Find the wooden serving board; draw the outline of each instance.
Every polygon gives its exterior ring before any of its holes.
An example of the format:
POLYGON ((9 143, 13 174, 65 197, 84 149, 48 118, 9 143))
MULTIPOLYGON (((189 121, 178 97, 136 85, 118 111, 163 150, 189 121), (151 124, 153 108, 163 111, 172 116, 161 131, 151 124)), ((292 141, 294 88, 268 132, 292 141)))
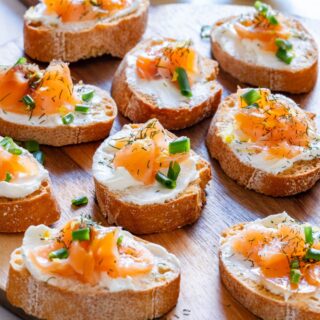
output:
MULTIPOLYGON (((227 177, 220 168, 217 162, 210 160, 204 142, 211 118, 193 127, 176 133, 180 135, 188 135, 191 139, 193 149, 211 162, 214 177, 207 189, 207 202, 201 218, 195 224, 173 232, 147 236, 143 238, 162 245, 179 257, 182 267, 182 277, 180 298, 177 307, 164 318, 169 319, 216 320, 221 319, 256 319, 256 317, 234 300, 220 282, 217 259, 219 235, 222 230, 234 224, 244 221, 249 221, 286 210, 289 214, 298 219, 320 224, 320 204, 318 200, 320 193, 320 183, 309 191, 298 196, 278 199, 265 196, 246 190, 227 177)), ((93 181, 91 175, 92 157, 100 142, 58 148, 42 147, 46 157, 45 167, 50 171, 56 195, 62 211, 62 218, 56 225, 60 225, 70 217, 81 214, 92 214, 95 219, 102 220, 94 195, 93 181), (75 210, 71 208, 71 199, 82 194, 89 195, 89 204, 85 207, 75 210)), ((210 5, 197 6, 180 4, 154 7, 150 8, 149 24, 145 37, 160 35, 179 38, 192 38, 196 46, 203 55, 210 56, 209 40, 200 40, 199 32, 202 25, 211 24, 219 18, 249 10, 245 7, 210 5)), ((79 62, 71 65, 72 75, 76 81, 82 80, 110 91, 112 76, 121 60, 105 56, 100 58, 79 62)), ((7 306, 4 293, 7 279, 9 256, 13 249, 21 244, 22 235, 0 234, 0 301, 7 306)), ((22 30, 17 39, 0 47, 0 64, 12 63, 22 55, 22 30)), ((320 81, 310 94, 293 96, 294 100, 310 111, 317 111, 320 98, 320 81)), ((239 82, 220 70, 219 80, 224 88, 224 96, 235 91, 239 82)), ((320 28, 320 21, 301 19, 315 34, 320 28)), ((121 116, 117 117, 112 132, 116 132, 128 121, 121 116)), ((316 37, 320 44, 319 31, 316 37)), ((23 319, 31 319, 24 314, 23 319)), ((13 312, 19 312, 14 307, 13 312)))

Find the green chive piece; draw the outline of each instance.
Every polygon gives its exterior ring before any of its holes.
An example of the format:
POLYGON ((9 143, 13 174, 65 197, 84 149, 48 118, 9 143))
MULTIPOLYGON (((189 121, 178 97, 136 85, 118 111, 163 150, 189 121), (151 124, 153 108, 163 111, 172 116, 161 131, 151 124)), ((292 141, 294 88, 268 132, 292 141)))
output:
POLYGON ((169 143, 169 152, 170 154, 185 153, 190 151, 190 140, 188 137, 182 136, 184 137, 180 137, 173 141, 169 143))
POLYGON ((88 204, 88 197, 86 196, 81 196, 83 197, 79 197, 72 200, 72 205, 77 206, 85 205, 88 204))
POLYGON ((62 248, 57 250, 56 250, 49 253, 49 258, 50 260, 55 259, 64 259, 68 258, 69 254, 67 249, 66 248, 62 248))
POLYGON ((75 240, 82 241, 86 241, 90 240, 90 228, 83 228, 81 229, 77 229, 79 230, 72 231, 72 240, 75 241, 75 240))
POLYGON ((294 53, 290 50, 285 50, 281 48, 279 48, 276 54, 277 57, 282 61, 289 65, 292 61, 294 57, 294 53))
POLYGON ((269 13, 268 15, 267 13, 267 18, 270 24, 273 25, 279 25, 279 22, 275 15, 273 13, 269 13))
POLYGON ((256 102, 261 99, 261 96, 259 90, 255 89, 250 89, 241 95, 241 98, 245 101, 248 106, 251 105, 252 105, 256 102))
POLYGON ((298 284, 300 280, 301 276, 301 274, 300 270, 295 269, 291 269, 290 272, 290 282, 293 284, 298 284))
POLYGON ((169 189, 174 189, 176 186, 176 181, 173 180, 169 178, 159 171, 156 175, 156 180, 165 187, 169 189))
POLYGON ((0 147, 1 145, 4 149, 12 154, 16 155, 20 155, 22 154, 22 150, 14 143, 13 139, 9 137, 4 137, 0 142, 0 147))
POLYGON ((29 95, 25 95, 22 99, 21 101, 23 102, 29 111, 34 109, 35 107, 35 102, 31 96, 29 95))
POLYGON ((10 182, 12 178, 12 175, 8 172, 6 172, 5 180, 3 181, 8 182, 10 182))
POLYGON ((184 68, 178 67, 177 67, 175 71, 177 74, 177 79, 180 90, 182 95, 188 97, 192 97, 192 94, 188 77, 186 72, 184 68))
POLYGON ((14 65, 15 66, 19 65, 24 64, 28 61, 27 60, 25 57, 20 57, 14 65))
POLYGON ((304 228, 305 242, 308 244, 312 245, 313 243, 313 236, 312 227, 310 226, 305 226, 304 228))
POLYGON ((63 124, 67 125, 72 123, 74 120, 74 115, 72 113, 68 113, 68 114, 62 117, 62 120, 63 124))
POLYGON ((201 39, 210 38, 210 34, 211 30, 212 27, 209 25, 205 25, 201 26, 201 28, 200 35, 201 39))
POLYGON ((91 101, 94 95, 95 91, 93 90, 87 92, 83 94, 82 95, 82 101, 88 102, 91 101))
POLYGON ((279 38, 277 38, 276 40, 275 38, 275 43, 277 47, 282 49, 285 50, 289 50, 293 49, 293 46, 291 42, 290 41, 279 38))
POLYGON ((90 106, 82 105, 76 105, 75 107, 75 111, 81 113, 88 113, 90 108, 88 107, 90 106))
POLYGON ((305 257, 306 259, 320 261, 320 250, 311 248, 309 248, 306 253, 305 257))
POLYGON ((122 235, 118 237, 117 241, 117 245, 120 246, 122 244, 123 240, 123 235, 122 235))
POLYGON ((266 4, 260 1, 256 1, 254 4, 255 9, 260 13, 265 16, 269 10, 269 6, 266 4))
POLYGON ((40 150, 39 145, 39 143, 37 141, 33 140, 28 140, 30 141, 26 141, 24 144, 25 149, 27 149, 30 153, 35 152, 40 150))
POLYGON ((39 150, 37 151, 36 151, 32 153, 34 157, 40 164, 44 164, 45 158, 45 156, 43 152, 39 150))
POLYGON ((293 260, 292 262, 291 260, 290 267, 292 269, 299 269, 300 265, 299 260, 293 260))
POLYGON ((170 163, 167 175, 168 178, 174 181, 176 181, 178 177, 181 170, 181 168, 178 162, 174 161, 175 162, 170 162, 170 163))
POLYGON ((279 22, 274 13, 274 12, 270 6, 260 1, 256 1, 254 5, 255 9, 264 17, 267 18, 268 22, 272 25, 278 25, 279 23, 279 22))

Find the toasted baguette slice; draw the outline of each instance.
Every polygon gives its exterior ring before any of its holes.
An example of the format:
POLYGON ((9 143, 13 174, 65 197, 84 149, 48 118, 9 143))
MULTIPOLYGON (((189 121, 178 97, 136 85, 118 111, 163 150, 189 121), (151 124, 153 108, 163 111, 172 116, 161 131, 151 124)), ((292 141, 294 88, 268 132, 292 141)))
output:
MULTIPOLYGON (((216 61, 200 56, 199 59, 202 69, 203 78, 211 84, 210 89, 205 98, 193 103, 186 102, 182 102, 183 95, 178 105, 169 106, 164 103, 159 101, 157 96, 146 92, 135 83, 134 80, 128 78, 128 70, 130 69, 133 74, 136 74, 135 66, 129 63, 129 59, 131 60, 138 52, 142 52, 150 46, 159 41, 159 39, 147 40, 139 44, 127 54, 119 66, 115 74, 112 85, 111 94, 116 102, 120 112, 132 121, 138 123, 144 122, 153 118, 157 118, 167 130, 177 130, 189 127, 212 115, 215 111, 220 101, 222 92, 222 87, 215 80, 218 73, 218 65, 216 61)), ((167 86, 174 86, 174 83, 168 83, 167 86)), ((162 82, 159 86, 163 86, 162 82)), ((203 87, 207 86, 204 83, 203 87)))
POLYGON ((141 239, 135 238, 136 241, 148 247, 151 253, 158 255, 160 250, 163 257, 159 261, 166 262, 165 266, 161 263, 153 268, 159 268, 156 275, 151 276, 144 284, 136 288, 125 287, 125 283, 129 281, 142 281, 143 275, 128 277, 119 279, 118 287, 112 288, 107 284, 88 284, 75 280, 47 274, 43 279, 34 277, 32 272, 30 272, 22 254, 23 247, 16 249, 11 256, 7 286, 6 291, 9 302, 13 305, 22 309, 28 314, 40 319, 55 320, 69 320, 69 318, 102 320, 106 319, 123 320, 144 320, 157 318, 165 314, 176 305, 179 296, 180 278, 180 270, 179 263, 175 257, 159 246, 152 244, 141 239))
POLYGON ((74 23, 63 23, 56 25, 47 24, 41 20, 33 20, 29 18, 33 11, 44 4, 39 4, 34 8, 29 8, 24 17, 24 47, 25 51, 31 58, 45 62, 49 62, 54 59, 60 59, 67 62, 74 62, 83 59, 109 54, 116 57, 123 57, 141 38, 146 28, 149 2, 148 0, 140 0, 138 6, 138 8, 134 11, 109 21, 94 21, 90 24, 78 22, 74 23))
MULTIPOLYGON (((291 65, 287 65, 283 62, 277 60, 275 53, 266 52, 267 55, 274 55, 274 67, 271 62, 262 65, 250 50, 252 46, 241 45, 241 49, 235 49, 232 52, 225 49, 228 41, 233 41, 241 42, 241 38, 235 40, 232 37, 228 40, 227 36, 222 36, 223 31, 219 34, 221 29, 233 23, 238 17, 233 16, 217 21, 213 26, 211 34, 211 47, 213 55, 223 69, 241 82, 261 87, 266 87, 276 91, 281 91, 293 93, 300 93, 309 92, 314 86, 316 82, 318 70, 318 52, 317 45, 314 39, 305 27, 297 20, 292 18, 288 19, 290 25, 300 34, 304 37, 308 44, 308 48, 304 52, 305 58, 303 63, 294 66, 294 59, 291 65), (243 57, 240 52, 245 52, 243 57)), ((236 30, 233 37, 236 37, 236 30)))
MULTIPOLYGON (((93 167, 93 173, 98 203, 103 215, 107 218, 109 223, 118 225, 135 234, 145 234, 171 231, 184 226, 195 222, 200 216, 205 200, 205 188, 211 177, 211 169, 209 163, 200 157, 196 159, 195 169, 197 172, 197 177, 195 180, 191 179, 186 186, 181 189, 174 197, 164 198, 163 201, 156 202, 148 201, 141 202, 140 198, 144 200, 148 197, 148 193, 144 194, 147 190, 149 186, 133 186, 122 189, 111 189, 112 185, 108 185, 100 175, 102 169, 106 168, 104 162, 107 161, 108 152, 104 151, 106 147, 110 142, 108 138, 99 148, 94 156, 93 167), (133 191, 137 195, 133 198, 127 198, 133 191), (135 199, 139 193, 139 200, 135 199)), ((166 189, 155 181, 150 187, 153 188, 166 189)), ((186 174, 187 169, 182 169, 180 175, 186 174)), ((174 140, 175 136, 170 133, 168 133, 174 140)), ((196 156, 192 150, 190 156, 196 156)), ((129 177, 126 179, 133 179, 128 172, 129 177)), ((193 170, 188 166, 189 170, 193 170)), ((114 183, 118 183, 117 179, 114 183)), ((152 196, 157 196, 152 193, 152 196)))
MULTIPOLYGON (((74 120, 69 124, 63 124, 62 117, 60 114, 48 115, 44 112, 40 115, 35 115, 28 112, 22 115, 8 112, 5 107, 0 106, 0 135, 5 136, 9 136, 16 140, 21 141, 35 140, 39 143, 54 146, 60 146, 83 143, 102 139, 109 135, 114 120, 117 114, 117 108, 115 103, 107 92, 93 85, 86 85, 81 82, 73 86, 72 94, 81 99, 82 93, 94 91, 94 98, 88 102, 90 108, 88 114, 82 114, 75 111, 73 114, 74 120), (99 100, 94 102, 97 97, 99 100)), ((20 67, 25 68, 39 72, 47 72, 40 69, 35 65, 25 64, 20 67)), ((57 61, 53 61, 49 67, 57 65, 64 65, 64 63, 57 61)), ((57 99, 58 93, 51 99, 57 99)), ((48 89, 54 90, 53 86, 48 89)), ((85 101, 81 104, 87 104, 85 101)))
POLYGON ((312 160, 303 160, 294 162, 290 168, 276 174, 268 172, 262 169, 258 169, 246 163, 242 162, 229 145, 220 134, 217 124, 220 123, 227 124, 233 122, 229 115, 230 107, 234 105, 237 101, 237 95, 233 94, 225 99, 220 105, 214 117, 210 126, 206 141, 207 146, 212 157, 218 160, 223 170, 229 177, 233 179, 239 184, 249 189, 255 190, 257 192, 276 197, 289 196, 308 190, 320 179, 320 158, 317 157, 312 160))
MULTIPOLYGON (((243 230, 247 223, 240 223, 224 231, 221 236, 219 255, 219 262, 220 276, 224 284, 232 296, 253 313, 260 318, 266 320, 274 320, 293 319, 306 320, 311 319, 316 320, 320 320, 320 311, 318 299, 318 294, 306 294, 297 292, 289 294, 287 299, 283 294, 276 294, 267 289, 264 284, 259 281, 249 277, 244 270, 235 263, 228 261, 230 255, 228 249, 230 238, 236 235, 243 230)), ((291 218, 285 213, 272 215, 260 221, 266 220, 269 225, 275 223, 275 221, 287 221, 291 218)))

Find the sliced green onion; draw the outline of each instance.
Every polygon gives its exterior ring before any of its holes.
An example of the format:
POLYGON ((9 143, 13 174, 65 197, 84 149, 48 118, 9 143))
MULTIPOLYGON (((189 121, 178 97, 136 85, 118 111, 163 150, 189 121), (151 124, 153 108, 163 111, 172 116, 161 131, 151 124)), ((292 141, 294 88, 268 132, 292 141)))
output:
POLYGON ((278 25, 279 23, 279 22, 274 13, 274 12, 270 6, 260 1, 256 1, 254 5, 255 9, 264 17, 267 18, 268 22, 272 25, 278 25))
POLYGON ((23 102, 29 111, 33 110, 35 107, 35 102, 31 96, 29 95, 25 95, 22 99, 21 101, 23 102))
POLYGON ((292 269, 299 269, 300 265, 299 260, 293 260, 292 262, 291 260, 290 267, 292 269))
POLYGON ((210 36, 211 28, 213 28, 209 25, 205 25, 201 26, 201 28, 200 35, 201 39, 209 38, 210 36))
POLYGON ((290 282, 294 284, 298 284, 300 280, 301 276, 301 274, 300 270, 295 269, 291 269, 290 272, 290 282))
POLYGON ((95 91, 93 90, 87 92, 83 94, 82 95, 82 101, 88 102, 91 101, 94 95, 95 91))
POLYGON ((248 106, 251 105, 252 105, 256 102, 261 99, 261 96, 259 90, 255 89, 251 89, 242 94, 241 97, 244 100, 248 106))
POLYGON ((305 242, 308 244, 312 245, 313 243, 313 236, 312 227, 310 226, 305 226, 304 228, 305 242))
POLYGON ((64 259, 68 258, 69 254, 66 248, 63 248, 56 250, 49 253, 49 258, 50 260, 55 259, 64 259))
POLYGON ((265 16, 269 10, 269 6, 266 4, 260 1, 256 1, 254 4, 255 9, 263 15, 265 16))
POLYGON ((305 257, 306 259, 317 260, 315 261, 320 261, 320 250, 315 249, 311 248, 309 249, 308 249, 306 254, 305 257))
POLYGON ((22 154, 22 150, 19 148, 17 146, 14 142, 12 138, 8 137, 4 137, 0 142, 0 147, 1 145, 4 149, 12 154, 16 155, 20 155, 22 154))
POLYGON ((14 65, 15 66, 19 65, 24 64, 28 61, 27 60, 25 57, 20 57, 14 65))
POLYGON ((62 117, 62 120, 63 124, 67 125, 72 123, 74 120, 74 115, 72 113, 68 113, 68 114, 62 117))
POLYGON ((83 197, 79 197, 72 200, 72 205, 77 206, 85 205, 88 204, 88 197, 86 196, 81 196, 83 197))
POLYGON ((118 237, 117 241, 117 245, 120 246, 122 244, 123 240, 123 235, 122 235, 118 237))
POLYGON ((90 228, 82 228, 84 229, 80 229, 73 231, 72 232, 72 240, 75 241, 75 240, 82 241, 86 241, 90 240, 90 228))
POLYGON ((266 17, 270 24, 273 25, 279 25, 279 21, 278 20, 273 12, 269 12, 266 17))
POLYGON ((291 50, 293 47, 292 43, 290 41, 279 38, 277 38, 276 40, 275 38, 275 43, 277 47, 282 49, 285 50, 291 50))
POLYGON ((178 67, 174 70, 177 74, 177 79, 181 94, 184 96, 188 97, 192 97, 192 94, 189 81, 188 76, 184 68, 178 67))
POLYGON ((32 153, 34 157, 39 163, 44 164, 45 158, 45 156, 43 152, 39 150, 37 151, 36 151, 32 153))
POLYGON ((172 180, 176 181, 178 177, 181 170, 181 168, 178 162, 174 161, 175 162, 170 162, 169 168, 168 170, 167 177, 172 180))
POLYGON ((156 180, 165 187, 169 189, 174 189, 176 186, 176 181, 173 180, 169 178, 159 171, 156 175, 156 180))
POLYGON ((8 182, 10 182, 12 178, 12 175, 8 172, 6 172, 5 180, 3 181, 8 182))
POLYGON ((183 137, 185 136, 181 137, 180 137, 173 141, 169 143, 169 152, 170 154, 185 153, 190 151, 190 139, 187 137, 183 137))
POLYGON ((90 106, 84 105, 76 105, 75 107, 75 111, 77 112, 84 113, 88 113, 90 108, 88 107, 90 106))
POLYGON ((276 55, 279 59, 287 64, 290 64, 292 61, 294 57, 294 53, 290 50, 285 50, 281 48, 279 48, 276 54, 276 55))
POLYGON ((30 152, 35 152, 40 150, 39 145, 39 143, 38 142, 34 140, 29 140, 31 141, 26 141, 24 144, 25 149, 26 149, 30 152))

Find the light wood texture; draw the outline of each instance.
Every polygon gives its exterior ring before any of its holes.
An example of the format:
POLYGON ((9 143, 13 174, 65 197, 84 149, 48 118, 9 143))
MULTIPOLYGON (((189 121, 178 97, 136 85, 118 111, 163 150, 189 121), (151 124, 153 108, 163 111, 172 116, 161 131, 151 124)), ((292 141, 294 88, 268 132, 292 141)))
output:
MULTIPOLYGON (((225 175, 215 161, 210 160, 213 168, 213 178, 207 190, 208 198, 201 218, 193 225, 174 232, 143 237, 162 245, 179 257, 182 267, 182 277, 180 298, 177 307, 165 318, 170 319, 213 320, 217 319, 248 320, 257 318, 234 300, 222 285, 219 278, 217 254, 219 234, 225 228, 242 221, 248 221, 285 210, 295 218, 320 224, 320 205, 318 199, 320 192, 320 183, 311 190, 295 197, 276 199, 265 196, 243 189, 225 175)), ((62 220, 56 225, 60 225, 69 217, 83 213, 92 214, 98 221, 102 219, 94 199, 93 181, 90 173, 93 154, 100 142, 74 146, 55 148, 43 147, 46 157, 46 167, 50 171, 54 186, 62 212, 62 220), (88 195, 90 200, 88 206, 75 210, 70 207, 71 198, 83 194, 88 195)), ((183 5, 170 5, 151 8, 148 30, 145 37, 156 35, 191 38, 203 55, 210 56, 209 40, 200 40, 199 31, 202 25, 209 24, 222 17, 242 12, 245 7, 206 5, 201 6, 183 5)), ((75 80, 84 80, 109 91, 113 74, 120 61, 106 56, 96 59, 92 59, 71 65, 72 74, 75 80)), ((0 289, 5 290, 9 257, 12 250, 20 244, 22 235, 9 235, 1 234, 0 239, 0 289)), ((193 127, 176 133, 180 135, 188 135, 191 139, 193 148, 205 158, 209 159, 204 142, 211 118, 193 127)), ((0 47, 0 63, 14 62, 22 53, 21 40, 14 40, 0 47)), ((309 111, 317 111, 320 98, 320 82, 310 94, 293 96, 296 101, 309 111)), ((221 71, 218 79, 224 87, 224 96, 236 90, 237 81, 221 71)), ((320 21, 302 20, 314 33, 320 29, 320 21)), ((111 133, 117 132, 127 120, 119 115, 111 133)), ((317 38, 318 44, 320 40, 319 32, 317 38)), ((0 300, 3 299, 4 295, 0 295, 0 300)))

